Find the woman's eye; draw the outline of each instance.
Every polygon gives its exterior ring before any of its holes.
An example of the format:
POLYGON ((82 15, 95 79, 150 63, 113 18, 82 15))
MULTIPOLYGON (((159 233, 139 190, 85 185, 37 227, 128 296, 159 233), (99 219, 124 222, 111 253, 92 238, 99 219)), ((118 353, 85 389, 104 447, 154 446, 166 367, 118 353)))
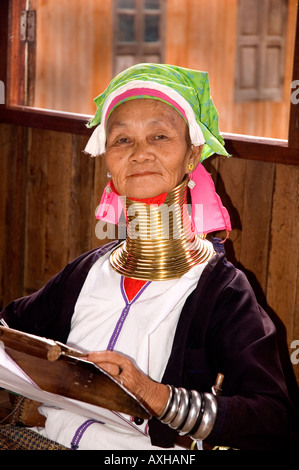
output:
POLYGON ((155 140, 164 140, 168 137, 167 136, 163 134, 160 134, 155 136, 155 140))
POLYGON ((129 141, 129 139, 125 137, 124 137, 117 139, 117 143, 121 143, 120 144, 124 143, 128 143, 129 141))

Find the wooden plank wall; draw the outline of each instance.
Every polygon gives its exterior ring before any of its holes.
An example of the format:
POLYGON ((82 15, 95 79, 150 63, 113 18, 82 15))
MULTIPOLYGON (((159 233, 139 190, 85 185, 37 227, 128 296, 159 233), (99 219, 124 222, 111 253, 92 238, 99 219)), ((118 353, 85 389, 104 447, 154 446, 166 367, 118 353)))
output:
MULTIPOLYGON (((1 219, 0 240, 0 304, 4 306, 13 299, 30 293, 38 289, 69 261, 84 252, 104 242, 95 237, 95 211, 107 179, 105 166, 102 159, 93 159, 82 153, 88 137, 5 124, 0 125, 0 146, 1 150, 0 169, 0 215, 1 219)), ((299 183, 299 167, 233 158, 213 157, 205 162, 206 169, 211 172, 219 193, 231 216, 233 229, 225 245, 229 259, 246 272, 259 300, 267 309, 279 328, 283 352, 287 357, 292 351, 290 347, 293 340, 299 340, 299 290, 298 279, 299 257, 299 209, 298 205, 299 183)), ((299 382, 298 365, 294 365, 293 369, 299 382)))
POLYGON ((111 79, 112 73, 113 24, 112 13, 112 0, 99 1, 95 0, 72 0, 70 9, 70 0, 60 0, 59 2, 51 0, 31 0, 31 9, 37 10, 36 51, 36 73, 34 106, 44 108, 87 114, 94 114, 95 110, 93 99, 105 89, 111 79), (55 47, 52 46, 55 38, 55 47))

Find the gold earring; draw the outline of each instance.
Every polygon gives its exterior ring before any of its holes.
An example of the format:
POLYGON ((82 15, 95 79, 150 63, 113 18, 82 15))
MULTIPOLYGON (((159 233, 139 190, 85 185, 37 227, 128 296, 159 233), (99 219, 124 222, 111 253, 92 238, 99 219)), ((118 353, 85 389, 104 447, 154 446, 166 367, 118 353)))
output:
POLYGON ((194 163, 192 162, 191 161, 188 165, 188 171, 191 173, 189 174, 188 187, 191 189, 195 189, 193 188, 197 185, 196 184, 193 180, 192 178, 192 174, 191 174, 194 169, 194 163))

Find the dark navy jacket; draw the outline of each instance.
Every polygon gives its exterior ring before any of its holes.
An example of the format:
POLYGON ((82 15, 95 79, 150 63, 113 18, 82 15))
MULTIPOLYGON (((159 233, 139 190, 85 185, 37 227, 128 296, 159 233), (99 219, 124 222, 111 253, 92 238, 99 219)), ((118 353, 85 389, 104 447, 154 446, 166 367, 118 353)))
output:
MULTIPOLYGON (((225 253, 216 255, 208 264, 201 275, 197 287, 186 300, 179 319, 171 353, 162 381, 162 383, 210 392, 218 372, 224 373, 223 392, 218 398, 218 411, 215 426, 207 441, 213 445, 222 445, 242 449, 265 450, 278 448, 283 445, 287 435, 287 421, 288 397, 276 346, 275 331, 273 323, 257 303, 255 296, 244 274, 227 261, 225 253)), ((113 242, 82 255, 70 263, 41 289, 32 295, 11 302, 0 314, 10 327, 29 333, 63 342, 67 341, 75 304, 88 272, 95 261, 119 242, 113 242)), ((153 418, 149 423, 149 431, 153 445, 167 448, 173 445, 177 432, 153 418)))

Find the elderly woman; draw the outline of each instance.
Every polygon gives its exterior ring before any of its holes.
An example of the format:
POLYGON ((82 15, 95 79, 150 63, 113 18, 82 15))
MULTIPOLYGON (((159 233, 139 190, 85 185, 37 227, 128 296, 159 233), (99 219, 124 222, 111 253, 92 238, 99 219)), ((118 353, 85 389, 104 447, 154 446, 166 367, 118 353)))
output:
POLYGON ((214 153, 227 155, 218 128, 217 113, 211 100, 207 74, 172 66, 140 63, 114 78, 104 93, 96 99, 97 113, 88 126, 96 126, 86 148, 87 154, 104 156, 111 180, 105 189, 97 215, 102 221, 117 224, 123 208, 127 223, 126 241, 111 243, 84 255, 72 262, 42 289, 29 297, 13 302, 3 310, 2 316, 12 328, 65 342, 85 352, 88 360, 96 363, 116 378, 149 409, 153 417, 148 421, 103 409, 103 420, 95 421, 68 411, 42 405, 39 412, 46 417, 45 427, 33 431, 67 448, 80 449, 147 449, 184 448, 194 443, 199 449, 206 446, 222 445, 240 449, 271 449, 283 445, 286 436, 288 398, 275 344, 275 330, 270 320, 258 304, 244 274, 227 262, 222 244, 212 244, 204 235, 213 231, 230 229, 229 217, 214 189, 213 183, 200 162, 214 153), (213 386, 218 373, 224 374, 222 393, 218 394, 213 386), (191 210, 189 214, 187 201, 191 195, 191 210))

